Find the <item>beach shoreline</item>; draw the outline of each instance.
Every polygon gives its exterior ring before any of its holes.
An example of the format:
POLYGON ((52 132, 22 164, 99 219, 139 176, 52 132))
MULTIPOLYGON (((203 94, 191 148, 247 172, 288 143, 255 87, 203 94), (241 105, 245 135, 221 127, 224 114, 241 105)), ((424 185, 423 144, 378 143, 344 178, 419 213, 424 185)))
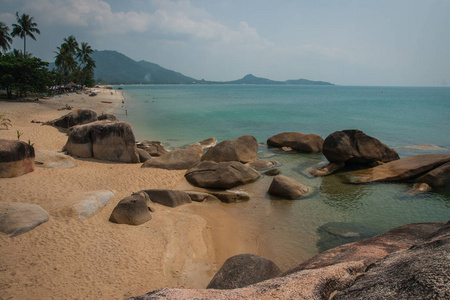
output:
MULTIPOLYGON (((122 299, 164 287, 184 286, 194 288, 205 288, 209 281, 225 260, 231 256, 243 253, 256 253, 257 249, 229 224, 241 224, 244 220, 239 220, 220 209, 220 204, 194 203, 176 208, 168 208, 158 204, 150 222, 137 226, 121 225, 108 222, 109 215, 120 200, 136 191, 155 188, 176 189, 184 179, 184 171, 140 168, 141 164, 128 164, 76 158, 78 166, 72 169, 47 169, 36 166, 34 172, 18 177, 0 179, 0 205, 14 202, 38 204, 50 213, 49 221, 24 234, 14 238, 0 233, 0 286, 2 297, 19 299, 42 298, 80 299, 84 298, 107 299, 122 299), (116 194, 104 209, 90 219, 80 220, 70 213, 70 207, 83 199, 87 192, 111 189, 116 194)), ((96 97, 75 93, 28 102, 0 101, 0 112, 13 123, 9 130, 0 130, 0 139, 17 140, 17 130, 21 133, 20 140, 34 143, 35 150, 61 151, 67 139, 65 132, 54 127, 31 122, 45 122, 67 114, 69 110, 57 110, 69 105, 74 109, 87 108, 101 113, 119 113, 127 106, 122 107, 123 94, 119 91, 100 88, 96 97)))

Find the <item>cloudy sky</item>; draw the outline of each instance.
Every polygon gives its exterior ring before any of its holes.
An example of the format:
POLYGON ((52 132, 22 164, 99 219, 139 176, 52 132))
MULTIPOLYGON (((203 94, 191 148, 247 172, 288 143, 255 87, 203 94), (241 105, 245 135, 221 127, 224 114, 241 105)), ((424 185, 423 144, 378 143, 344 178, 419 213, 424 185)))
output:
MULTIPOLYGON (((249 73, 274 80, 282 80, 302 78, 327 81, 342 85, 444 86, 450 86, 450 0, 255 0, 28 0, 0 0, 0 19, 10 27, 15 21, 15 12, 24 13, 34 17, 41 32, 36 42, 27 38, 27 50, 47 61, 54 61, 54 52, 64 38, 72 34, 79 42, 86 41, 96 50, 116 50, 135 60, 146 60, 198 79, 224 81, 238 79, 249 73)), ((15 37, 13 47, 22 49, 23 41, 15 37)))

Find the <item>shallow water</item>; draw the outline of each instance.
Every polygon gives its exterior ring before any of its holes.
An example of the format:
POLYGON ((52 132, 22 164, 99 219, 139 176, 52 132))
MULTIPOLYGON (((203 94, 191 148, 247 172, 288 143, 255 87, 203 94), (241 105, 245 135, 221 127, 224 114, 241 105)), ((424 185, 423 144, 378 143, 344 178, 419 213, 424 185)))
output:
MULTIPOLYGON (((323 138, 336 130, 359 129, 392 147, 398 147, 400 156, 429 153, 450 153, 450 88, 347 87, 265 86, 220 86, 123 86, 126 97, 126 106, 117 113, 120 119, 130 122, 138 139, 159 140, 168 148, 176 148, 214 136, 220 141, 248 134, 255 136, 259 142, 264 142, 272 135, 287 131, 295 131, 320 134, 323 138), (433 144, 442 148, 401 148, 407 145, 433 144)), ((351 242, 350 237, 362 238, 410 223, 421 222, 448 221, 450 217, 450 191, 446 189, 424 195, 406 196, 412 185, 408 183, 382 183, 359 185, 343 184, 338 174, 320 178, 312 178, 307 171, 327 161, 321 154, 298 154, 279 151, 260 145, 258 154, 260 158, 278 161, 283 175, 291 177, 312 188, 310 195, 291 201, 273 198, 266 194, 272 178, 265 176, 255 183, 234 189, 250 192, 253 196, 248 202, 220 206, 231 214, 248 221, 248 240, 258 246, 261 255, 271 259, 285 270, 314 255, 339 243, 351 242)))

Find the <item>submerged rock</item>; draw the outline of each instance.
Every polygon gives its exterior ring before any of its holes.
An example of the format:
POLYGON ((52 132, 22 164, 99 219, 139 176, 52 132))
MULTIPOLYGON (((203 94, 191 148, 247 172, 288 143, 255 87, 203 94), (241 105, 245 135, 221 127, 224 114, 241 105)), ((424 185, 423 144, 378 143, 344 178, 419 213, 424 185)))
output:
POLYGON ((309 191, 308 187, 307 187, 293 179, 282 175, 278 175, 273 178, 273 180, 268 190, 268 194, 279 197, 291 200, 299 198, 305 194, 309 191))

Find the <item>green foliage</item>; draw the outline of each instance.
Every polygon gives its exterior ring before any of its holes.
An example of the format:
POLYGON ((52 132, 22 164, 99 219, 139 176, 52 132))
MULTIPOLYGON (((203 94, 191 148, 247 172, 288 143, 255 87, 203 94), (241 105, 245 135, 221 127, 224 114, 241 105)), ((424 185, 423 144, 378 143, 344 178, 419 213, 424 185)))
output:
POLYGON ((4 52, 8 51, 11 47, 12 39, 10 35, 8 26, 6 26, 6 24, 2 22, 0 22, 0 46, 4 52))
POLYGON ((0 126, 5 127, 7 130, 8 128, 8 126, 12 126, 11 121, 11 120, 6 118, 5 115, 6 114, 0 114, 0 126))
POLYGON ((16 12, 16 14, 17 24, 13 24, 13 29, 11 33, 12 38, 13 37, 18 36, 24 40, 24 48, 23 52, 25 56, 26 54, 26 37, 28 36, 32 38, 33 40, 37 40, 33 33, 35 33, 40 34, 40 30, 37 28, 37 24, 33 21, 34 18, 26 14, 22 14, 20 17, 18 12, 16 12))
POLYGON ((31 143, 30 139, 28 139, 28 144, 32 147, 34 147, 35 143, 31 143))
POLYGON ((23 134, 23 132, 20 132, 18 129, 16 132, 17 136, 17 139, 20 140, 20 138, 23 134))

